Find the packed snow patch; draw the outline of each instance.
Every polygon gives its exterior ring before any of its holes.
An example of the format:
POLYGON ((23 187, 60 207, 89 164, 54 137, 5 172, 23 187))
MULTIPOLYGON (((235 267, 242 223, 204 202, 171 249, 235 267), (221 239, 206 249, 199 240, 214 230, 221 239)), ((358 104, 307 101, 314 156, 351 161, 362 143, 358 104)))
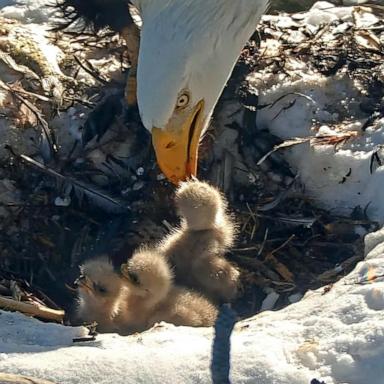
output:
MULTIPOLYGON (((332 52, 337 56, 341 51, 349 49, 339 37, 352 30, 371 30, 377 27, 381 21, 374 8, 365 7, 338 7, 326 2, 317 2, 309 12, 285 17, 267 15, 264 19, 276 28, 270 30, 270 37, 261 42, 262 62, 264 57, 270 58, 283 56, 284 69, 278 72, 262 68, 248 76, 249 85, 259 94, 259 105, 264 107, 257 112, 257 127, 262 130, 267 130, 282 139, 305 138, 300 145, 291 146, 283 152, 293 169, 299 173, 300 179, 305 187, 306 194, 317 200, 318 204, 337 213, 348 214, 358 207, 372 219, 384 224, 384 206, 381 192, 384 187, 384 163, 380 160, 383 154, 384 134, 384 119, 379 115, 370 123, 372 116, 368 111, 375 94, 379 92, 379 84, 376 90, 365 83, 363 72, 349 70, 347 65, 338 70, 321 73, 321 65, 326 65, 323 59, 332 52), (306 32, 316 37, 312 43, 305 36, 306 32), (307 51, 309 44, 316 46, 313 51, 307 51)), ((363 32, 359 32, 352 37, 356 43, 355 52, 364 52, 369 48, 371 53, 375 49, 363 36, 363 32)), ((377 70, 377 83, 380 83, 382 67, 377 70)), ((376 79, 372 71, 371 78, 376 79)), ((380 59, 374 62, 380 64, 380 59)))
POLYGON ((38 24, 52 23, 52 19, 55 12, 54 6, 56 2, 53 0, 0 0, 0 16, 21 21, 25 24, 31 23, 38 24))
POLYGON ((368 207, 367 211, 373 219, 384 222, 384 206, 380 195, 384 187, 384 166, 376 165, 372 168, 372 156, 376 153, 381 157, 382 149, 381 144, 384 143, 384 119, 374 128, 369 128, 363 133, 361 129, 364 121, 345 113, 353 113, 350 109, 358 109, 352 106, 356 91, 351 85, 351 80, 346 77, 325 79, 315 75, 311 79, 299 80, 270 90, 262 96, 262 104, 272 103, 276 100, 281 99, 270 108, 266 108, 258 114, 258 128, 263 129, 268 129, 274 134, 285 140, 295 137, 337 136, 350 132, 355 133, 347 142, 340 147, 333 144, 325 145, 314 145, 309 142, 293 147, 286 152, 286 156, 295 169, 299 170, 301 179, 307 188, 309 193, 318 199, 319 203, 343 213, 350 213, 357 205, 363 208, 368 207), (323 123, 320 127, 314 121, 323 123))
POLYGON ((262 110, 258 115, 258 128, 267 129, 284 140, 296 137, 318 137, 325 136, 334 137, 351 136, 342 145, 328 144, 316 145, 311 141, 292 147, 284 153, 293 167, 300 172, 300 177, 308 192, 322 205, 348 215, 355 207, 367 208, 368 215, 373 219, 384 222, 384 205, 381 196, 384 185, 384 166, 371 160, 376 153, 379 158, 383 155, 384 131, 384 119, 381 119, 375 127, 369 127, 364 132, 361 128, 367 119, 359 116, 358 105, 356 101, 357 91, 352 82, 347 76, 324 78, 318 74, 302 79, 270 88, 262 94, 262 104, 274 103, 272 107, 262 110))

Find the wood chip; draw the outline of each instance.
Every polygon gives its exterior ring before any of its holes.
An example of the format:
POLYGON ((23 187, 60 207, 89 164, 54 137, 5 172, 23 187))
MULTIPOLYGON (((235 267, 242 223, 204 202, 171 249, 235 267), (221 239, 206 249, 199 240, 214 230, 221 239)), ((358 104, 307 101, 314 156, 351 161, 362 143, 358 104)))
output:
POLYGON ((282 278, 286 281, 292 283, 294 282, 294 275, 290 271, 284 264, 277 260, 277 259, 273 254, 269 253, 265 258, 265 262, 269 263, 273 268, 273 269, 277 271, 282 278))

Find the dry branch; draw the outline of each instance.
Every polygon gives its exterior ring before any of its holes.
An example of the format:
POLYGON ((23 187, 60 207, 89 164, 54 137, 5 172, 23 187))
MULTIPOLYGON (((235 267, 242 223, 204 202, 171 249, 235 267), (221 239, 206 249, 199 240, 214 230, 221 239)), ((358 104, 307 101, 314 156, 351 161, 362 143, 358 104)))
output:
POLYGON ((7 298, 0 296, 0 308, 17 311, 31 316, 36 316, 43 319, 48 320, 59 322, 62 322, 65 314, 64 310, 57 310, 49 308, 37 303, 33 303, 35 304, 19 301, 13 299, 7 298))
POLYGON ((357 262, 361 261, 362 257, 361 255, 356 255, 358 256, 353 256, 343 261, 338 268, 334 268, 330 270, 326 271, 318 276, 317 275, 317 280, 322 281, 320 282, 328 283, 332 282, 336 279, 338 275, 345 275, 357 262))
POLYGON ((21 375, 13 374, 1 373, 0 371, 0 383, 3 384, 54 384, 53 382, 37 378, 34 378, 21 375))

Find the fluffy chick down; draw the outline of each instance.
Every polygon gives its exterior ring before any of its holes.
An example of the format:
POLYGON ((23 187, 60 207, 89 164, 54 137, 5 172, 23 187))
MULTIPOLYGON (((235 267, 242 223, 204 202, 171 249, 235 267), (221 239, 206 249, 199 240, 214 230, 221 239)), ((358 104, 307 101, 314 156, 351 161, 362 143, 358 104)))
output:
POLYGON ((75 282, 77 289, 78 296, 77 300, 76 315, 77 320, 86 323, 97 322, 97 331, 104 332, 119 332, 121 326, 120 321, 126 300, 125 299, 127 292, 125 288, 123 279, 114 270, 107 257, 98 257, 98 258, 87 260, 80 268, 81 274, 75 282))
POLYGON ((232 301, 238 294, 240 272, 224 258, 225 254, 233 244, 236 231, 236 226, 232 218, 227 211, 227 202, 223 195, 214 187, 205 182, 195 181, 189 181, 181 184, 176 193, 175 203, 182 220, 179 228, 174 229, 160 244, 160 250, 174 268, 176 283, 199 291, 215 302, 219 303, 232 301))
POLYGON ((154 249, 144 248, 135 252, 131 258, 121 268, 129 293, 126 306, 129 310, 124 312, 125 333, 143 331, 152 327, 155 323, 163 321, 177 325, 200 327, 213 325, 217 315, 217 309, 211 302, 201 295, 185 288, 174 285, 172 272, 164 256, 154 249))

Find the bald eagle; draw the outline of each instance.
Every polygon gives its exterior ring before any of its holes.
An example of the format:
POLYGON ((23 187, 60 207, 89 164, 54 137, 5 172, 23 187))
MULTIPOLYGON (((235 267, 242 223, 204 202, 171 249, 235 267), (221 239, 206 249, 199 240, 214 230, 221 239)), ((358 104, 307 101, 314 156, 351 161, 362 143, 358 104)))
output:
MULTIPOLYGON (((201 138, 207 128, 211 115, 244 45, 254 31, 267 6, 270 0, 80 0, 60 0, 59 6, 70 24, 80 17, 85 19, 97 29, 107 25, 129 37, 131 32, 136 29, 128 8, 133 5, 139 11, 142 22, 140 34, 140 45, 137 44, 136 63, 133 57, 137 82, 137 103, 143 124, 152 133, 152 140, 159 166, 168 179, 176 184, 196 174, 197 170, 198 149, 201 138)), ((131 50, 135 56, 135 46, 131 50)))

